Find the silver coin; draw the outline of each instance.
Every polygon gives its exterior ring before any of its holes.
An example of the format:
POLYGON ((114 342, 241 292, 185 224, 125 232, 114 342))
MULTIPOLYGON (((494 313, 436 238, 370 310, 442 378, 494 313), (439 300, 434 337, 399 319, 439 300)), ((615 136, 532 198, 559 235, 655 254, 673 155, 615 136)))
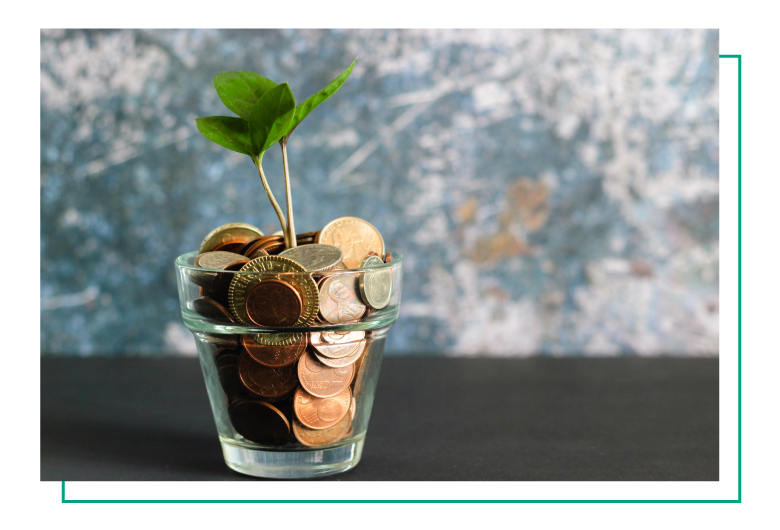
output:
POLYGON ((325 331, 320 333, 320 336, 318 342, 335 343, 356 342, 365 338, 365 331, 342 332, 336 331, 325 331))
POLYGON ((249 261, 247 257, 237 253, 222 251, 213 251, 200 254, 195 258, 195 265, 200 268, 214 270, 223 270, 230 265, 239 262, 245 262, 249 261))
POLYGON ((329 343, 322 341, 321 337, 319 332, 312 332, 309 337, 311 345, 317 353, 332 359, 347 357, 354 354, 358 351, 358 347, 363 341, 362 336, 353 341, 340 343, 329 343))
POLYGON ((361 269, 369 269, 377 266, 377 270, 364 270, 361 274, 359 280, 359 289, 362 300, 370 307, 374 309, 381 309, 387 306, 392 296, 393 279, 391 267, 386 266, 381 258, 374 256, 368 256, 361 263, 361 269))
POLYGON ((321 354, 315 348, 315 356, 321 363, 333 368, 341 368, 352 365, 354 363, 362 356, 366 348, 366 341, 364 340, 356 344, 358 346, 352 354, 344 357, 336 358, 331 358, 321 354))
POLYGON ((337 266, 341 263, 343 256, 342 250, 334 246, 322 244, 307 244, 288 249, 279 254, 280 255, 298 262, 308 272, 316 272, 328 270, 337 266))

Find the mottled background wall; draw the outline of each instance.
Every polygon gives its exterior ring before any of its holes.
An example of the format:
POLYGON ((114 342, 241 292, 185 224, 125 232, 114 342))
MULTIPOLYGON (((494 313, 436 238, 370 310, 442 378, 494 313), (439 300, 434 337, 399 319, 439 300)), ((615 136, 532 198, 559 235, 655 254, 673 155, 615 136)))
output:
MULTIPOLYGON (((355 71, 338 94, 308 117, 289 142, 298 232, 318 229, 333 218, 348 215, 365 218, 380 229, 389 247, 407 254, 402 312, 387 344, 391 353, 610 355, 718 354, 718 31, 315 31, 271 30, 105 31, 51 30, 41 34, 41 351, 61 354, 180 353, 194 352, 194 343, 179 317, 173 265, 176 255, 195 249, 206 233, 222 223, 241 220, 275 232, 275 219, 249 158, 214 145, 196 133, 194 117, 230 113, 221 105, 211 84, 212 75, 225 70, 252 70, 279 82, 288 81, 299 100, 318 90, 359 55, 355 71)), ((275 150, 266 157, 266 169, 280 190, 280 154, 275 150)))

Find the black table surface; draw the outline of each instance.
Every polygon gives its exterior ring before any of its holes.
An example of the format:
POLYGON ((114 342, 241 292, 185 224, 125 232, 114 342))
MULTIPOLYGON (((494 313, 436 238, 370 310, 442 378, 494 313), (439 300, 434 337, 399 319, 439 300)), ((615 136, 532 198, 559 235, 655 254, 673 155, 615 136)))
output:
MULTIPOLYGON (((414 357, 384 359, 362 460, 354 470, 320 480, 718 480, 718 359, 709 358, 537 358, 523 359, 414 357)), ((63 358, 44 356, 41 360, 41 480, 258 480, 232 471, 224 464, 199 365, 196 358, 63 358)))

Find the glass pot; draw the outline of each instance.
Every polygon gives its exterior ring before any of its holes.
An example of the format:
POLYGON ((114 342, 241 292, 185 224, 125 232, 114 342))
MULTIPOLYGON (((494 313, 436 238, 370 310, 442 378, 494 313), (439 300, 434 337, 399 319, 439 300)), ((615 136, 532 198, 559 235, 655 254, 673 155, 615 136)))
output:
POLYGON ((198 252, 181 255, 175 262, 181 310, 184 323, 193 333, 225 461, 231 469, 248 475, 275 478, 304 478, 344 472, 357 465, 361 457, 388 330, 397 319, 401 295, 403 256, 391 252, 391 262, 370 268, 306 272, 263 273, 204 269, 193 265, 198 252), (314 303, 310 292, 321 298, 316 301, 318 316, 306 327, 267 327, 243 324, 230 308, 229 286, 236 285, 235 280, 250 286, 266 280, 283 281, 309 294, 303 297, 303 305, 314 303), (388 305, 378 310, 363 302, 360 291, 371 276, 377 274, 393 279, 388 305), (204 294, 215 300, 225 311, 203 302, 204 294), (351 289, 353 296, 339 297, 351 289))

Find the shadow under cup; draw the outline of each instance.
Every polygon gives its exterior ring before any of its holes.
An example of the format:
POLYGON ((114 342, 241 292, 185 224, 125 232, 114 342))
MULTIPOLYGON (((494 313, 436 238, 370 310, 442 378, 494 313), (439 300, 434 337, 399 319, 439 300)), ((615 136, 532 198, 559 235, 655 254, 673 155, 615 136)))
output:
POLYGON ((210 270, 194 267, 197 251, 180 256, 175 263, 183 322, 193 333, 226 465, 236 471, 253 476, 276 478, 304 478, 343 472, 357 465, 361 457, 387 334, 398 315, 402 286, 403 256, 391 252, 391 262, 378 267, 307 273, 266 273, 210 270), (352 320, 354 307, 345 307, 337 323, 327 322, 321 315, 306 327, 271 328, 245 325, 232 315, 226 287, 240 274, 252 282, 280 280, 295 284, 313 281, 326 297, 323 286, 335 282, 356 288, 368 275, 388 272, 392 274, 392 290, 389 303, 379 310, 367 306, 360 316, 352 320), (310 395, 301 384, 301 378, 307 388, 320 393, 320 397, 310 395), (223 289, 211 289, 215 282, 223 289))

